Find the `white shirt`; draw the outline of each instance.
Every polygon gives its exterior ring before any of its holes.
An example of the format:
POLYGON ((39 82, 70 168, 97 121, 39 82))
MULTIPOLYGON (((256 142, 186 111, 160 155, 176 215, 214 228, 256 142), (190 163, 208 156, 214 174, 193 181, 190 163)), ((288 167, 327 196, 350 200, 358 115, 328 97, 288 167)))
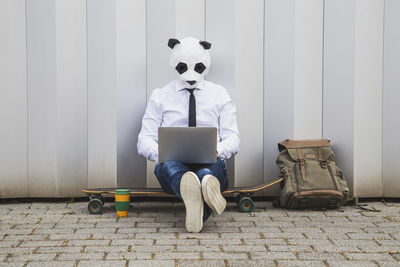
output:
MULTIPOLYGON (((189 101, 190 94, 185 88, 179 80, 175 80, 160 89, 155 89, 151 94, 142 122, 142 127, 138 137, 137 149, 139 154, 150 160, 158 162, 158 128, 162 126, 179 127, 188 127, 189 101)), ((196 127, 217 127, 218 138, 217 147, 218 156, 222 159, 226 159, 239 152, 240 137, 237 125, 236 114, 236 107, 225 88, 221 86, 205 80, 201 80, 194 91, 194 95, 196 100, 196 127)))

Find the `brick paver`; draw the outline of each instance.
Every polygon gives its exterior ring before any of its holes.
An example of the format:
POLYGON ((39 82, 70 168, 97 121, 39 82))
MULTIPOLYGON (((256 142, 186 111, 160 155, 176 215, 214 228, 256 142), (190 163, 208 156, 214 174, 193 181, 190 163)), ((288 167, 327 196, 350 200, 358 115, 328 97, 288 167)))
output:
POLYGON ((241 213, 234 203, 229 203, 227 209, 221 216, 213 215, 205 224, 202 233, 187 233, 184 227, 184 206, 180 202, 167 200, 133 202, 127 218, 116 218, 112 203, 106 203, 102 214, 96 215, 89 214, 87 210, 87 202, 64 203, 58 202, 51 203, 45 202, 0 204, 0 266, 175 266, 400 266, 400 203, 386 202, 368 202, 368 206, 381 212, 364 211, 351 206, 344 207, 340 210, 318 211, 291 211, 273 208, 270 202, 261 201, 257 202, 255 211, 251 213, 241 213))

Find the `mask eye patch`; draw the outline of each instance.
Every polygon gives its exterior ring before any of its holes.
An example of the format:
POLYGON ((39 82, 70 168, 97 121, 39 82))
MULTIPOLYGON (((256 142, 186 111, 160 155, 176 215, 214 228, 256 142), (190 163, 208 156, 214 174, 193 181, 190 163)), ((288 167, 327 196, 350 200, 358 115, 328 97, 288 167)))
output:
POLYGON ((200 62, 195 65, 194 70, 200 74, 203 73, 206 68, 206 66, 202 63, 200 62))
POLYGON ((187 64, 183 63, 184 62, 179 62, 175 68, 179 74, 181 74, 187 71, 188 69, 187 64))

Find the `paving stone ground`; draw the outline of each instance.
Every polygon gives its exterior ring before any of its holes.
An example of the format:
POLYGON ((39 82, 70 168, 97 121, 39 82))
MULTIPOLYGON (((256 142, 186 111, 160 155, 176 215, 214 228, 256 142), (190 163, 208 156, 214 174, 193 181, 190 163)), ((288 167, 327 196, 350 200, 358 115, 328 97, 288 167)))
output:
POLYGON ((113 203, 106 203, 100 216, 89 214, 87 210, 87 202, 63 203, 57 202, 9 203, 0 205, 0 266, 181 266, 400 266, 400 202, 367 202, 369 209, 381 212, 366 211, 350 206, 345 206, 340 210, 318 211, 289 211, 272 207, 271 202, 263 201, 255 202, 256 209, 251 213, 241 213, 233 202, 228 204, 226 211, 220 216, 214 215, 206 222, 201 233, 187 233, 184 227, 184 208, 183 203, 167 200, 161 201, 147 201, 133 202, 127 218, 116 218, 113 203))

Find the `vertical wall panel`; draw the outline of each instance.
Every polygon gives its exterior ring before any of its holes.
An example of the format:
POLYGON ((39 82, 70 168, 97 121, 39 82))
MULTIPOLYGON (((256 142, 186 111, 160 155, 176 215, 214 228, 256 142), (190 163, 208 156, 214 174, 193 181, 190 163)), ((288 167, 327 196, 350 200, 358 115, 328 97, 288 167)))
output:
MULTIPOLYGON (((210 50, 211 60, 211 67, 206 79, 221 85, 225 87, 236 104, 236 99, 234 90, 235 86, 235 45, 236 41, 235 32, 235 2, 228 0, 216 1, 206 0, 206 34, 205 39, 213 44, 210 50)), ((235 157, 231 157, 227 162, 228 172, 228 181, 230 186, 235 185, 235 178, 234 167, 235 157)), ((239 132, 242 131, 239 124, 239 132)))
POLYGON ((112 187, 116 185, 117 145, 116 139, 117 135, 117 101, 116 64, 117 60, 116 53, 116 10, 114 1, 100 0, 87 0, 87 7, 88 71, 88 187, 112 187))
POLYGON ((323 45, 323 1, 319 0, 297 0, 295 3, 295 36, 294 97, 294 134, 294 139, 314 139, 322 137, 322 57, 323 53, 322 49, 323 45))
POLYGON ((383 12, 383 1, 329 1, 325 5, 325 44, 324 77, 324 137, 332 139, 338 164, 342 169, 349 182, 350 187, 356 196, 372 197, 381 195, 382 127, 382 64, 383 12))
POLYGON ((235 96, 237 107, 237 118, 241 136, 241 145, 240 152, 235 158, 235 186, 245 186, 261 184, 264 180, 263 165, 263 87, 264 64, 263 58, 264 8, 264 4, 263 0, 252 1, 238 0, 236 3, 236 33, 235 46, 236 50, 235 59, 235 96))
POLYGON ((383 50, 383 0, 356 0, 356 19, 355 24, 356 28, 355 43, 355 71, 354 75, 355 79, 354 128, 354 177, 354 191, 355 195, 362 195, 366 197, 374 197, 381 196, 382 192, 382 72, 383 50))
MULTIPOLYGON (((264 55, 264 161, 264 176, 266 181, 276 178, 279 174, 279 170, 276 166, 275 162, 278 154, 277 143, 287 138, 293 138, 293 110, 294 62, 294 19, 295 3, 291 0, 266 0, 265 4, 264 55)), ((278 188, 272 188, 266 192, 274 194, 279 192, 278 188)))
POLYGON ((189 36, 202 40, 204 39, 205 33, 205 0, 176 0, 176 37, 183 38, 189 36))
POLYGON ((400 22, 400 1, 394 0, 385 0, 384 42, 383 91, 383 180, 383 197, 400 197, 400 171, 399 167, 400 163, 400 158, 398 152, 400 149, 400 141, 398 137, 400 132, 400 125, 399 121, 400 107, 399 103, 400 97, 400 32, 399 28, 400 22))
POLYGON ((235 7, 234 2, 228 0, 216 1, 206 0, 206 34, 205 39, 211 42, 213 47, 209 50, 211 57, 211 67, 206 79, 213 82, 220 84, 226 88, 230 94, 232 98, 235 98, 234 93, 235 81, 234 77, 235 73, 235 7))
POLYGON ((87 58, 86 47, 87 43, 86 38, 86 2, 79 0, 58 0, 56 3, 56 57, 57 79, 57 99, 53 101, 57 103, 57 178, 57 191, 60 195, 67 196, 72 196, 77 195, 77 188, 83 188, 87 187, 87 58))
MULTIPOLYGON (((161 88, 177 77, 173 69, 169 65, 169 61, 170 49, 167 45, 169 38, 175 37, 175 22, 176 11, 175 0, 147 0, 147 80, 147 100, 155 88, 161 88)), ((151 161, 147 161, 147 187, 160 187, 157 179, 153 174, 155 163, 151 161)))
POLYGON ((6 0, 0 2, 0 100, 0 191, 0 197, 26 197, 27 193, 27 107, 26 103, 27 99, 26 76, 26 44, 25 11, 25 0, 6 0))
POLYGON ((57 161, 57 101, 56 60, 56 54, 55 1, 51 0, 39 0, 35 1, 29 0, 26 2, 27 8, 27 58, 28 104, 28 188, 29 196, 38 197, 54 196, 56 191, 57 161))
POLYGON ((147 96, 146 95, 146 0, 137 1, 121 0, 116 2, 116 8, 117 20, 116 25, 117 41, 117 79, 118 97, 117 101, 118 113, 117 140, 118 144, 117 149, 118 156, 117 161, 117 185, 120 187, 145 187, 146 183, 146 160, 137 153, 137 137, 141 128, 141 121, 146 105, 147 96))
POLYGON ((343 172, 347 179, 350 189, 353 189, 354 135, 353 129, 354 117, 354 69, 355 65, 354 61, 355 29, 355 2, 346 0, 325 0, 324 33, 324 56, 323 113, 323 137, 332 140, 332 146, 335 153, 336 162, 343 172))

